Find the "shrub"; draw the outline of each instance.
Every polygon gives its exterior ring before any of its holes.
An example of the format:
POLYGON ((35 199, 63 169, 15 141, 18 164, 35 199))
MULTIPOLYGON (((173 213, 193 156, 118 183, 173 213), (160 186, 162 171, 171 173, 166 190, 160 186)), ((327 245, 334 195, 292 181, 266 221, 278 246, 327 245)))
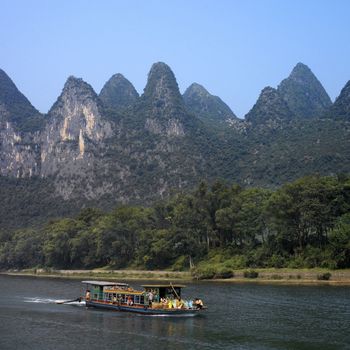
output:
POLYGON ((246 257, 242 255, 236 255, 232 257, 224 262, 224 266, 227 268, 234 269, 238 269, 247 267, 247 257, 246 257))
POLYGON ((246 270, 248 271, 244 271, 244 277, 247 278, 257 278, 259 274, 257 271, 251 270, 246 270))
POLYGON ((221 278, 223 279, 230 278, 234 277, 234 274, 231 269, 224 267, 220 267, 215 274, 214 278, 221 278))
POLYGON ((302 257, 300 256, 295 256, 291 258, 288 264, 288 267, 291 268, 301 268, 305 266, 305 263, 302 257))
POLYGON ((271 277, 272 280, 282 280, 283 278, 283 276, 277 274, 273 274, 271 277))
POLYGON ((189 261, 188 257, 182 255, 178 257, 172 266, 172 270, 175 271, 183 271, 187 269, 189 265, 189 261))
POLYGON ((269 261, 269 265, 276 268, 281 268, 285 265, 285 261, 284 257, 279 255, 273 254, 270 259, 269 261))
POLYGON ((192 270, 192 274, 194 278, 199 279, 213 279, 216 273, 216 269, 214 267, 210 266, 205 266, 201 267, 197 267, 197 268, 192 270))
POLYGON ((327 272, 328 273, 318 274, 317 276, 317 280, 330 280, 331 277, 331 273, 327 272))

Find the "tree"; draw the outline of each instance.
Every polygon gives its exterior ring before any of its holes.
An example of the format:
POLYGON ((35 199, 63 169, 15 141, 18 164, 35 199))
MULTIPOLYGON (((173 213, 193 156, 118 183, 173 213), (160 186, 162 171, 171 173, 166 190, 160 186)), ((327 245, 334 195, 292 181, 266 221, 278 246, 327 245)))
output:
POLYGON ((346 268, 350 266, 350 213, 347 213, 339 218, 334 228, 330 233, 329 238, 331 246, 332 254, 333 258, 336 262, 336 267, 341 268, 346 268))

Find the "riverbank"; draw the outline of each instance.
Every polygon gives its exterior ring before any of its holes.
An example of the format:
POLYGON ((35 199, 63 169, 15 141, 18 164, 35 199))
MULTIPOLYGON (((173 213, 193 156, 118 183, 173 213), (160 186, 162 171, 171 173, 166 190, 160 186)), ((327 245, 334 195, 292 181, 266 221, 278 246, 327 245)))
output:
MULTIPOLYGON (((350 286, 350 269, 341 270, 315 269, 293 269, 283 268, 279 269, 271 268, 257 269, 251 270, 247 269, 237 270, 233 270, 233 277, 222 279, 211 279, 206 281, 233 283, 252 283, 275 284, 284 284, 305 285, 314 284, 337 285, 346 285, 350 286)), ((189 271, 174 271, 152 270, 108 270, 104 269, 82 270, 65 270, 43 269, 25 269, 23 270, 13 270, 1 271, 0 274, 22 276, 29 276, 59 278, 86 279, 92 279, 143 280, 164 280, 191 281, 195 280, 189 271)))
POLYGON ((102 269, 80 270, 67 270, 45 269, 24 269, 22 270, 13 270, 1 271, 0 274, 23 276, 49 277, 54 278, 91 279, 103 280, 107 279, 130 280, 134 279, 137 280, 184 280, 191 281, 192 277, 190 272, 154 270, 110 270, 102 269))
POLYGON ((247 283, 278 284, 309 285, 321 284, 326 285, 339 285, 350 286, 350 269, 338 270, 333 270, 318 268, 309 269, 271 268, 265 268, 259 269, 250 270, 252 269, 237 270, 233 271, 234 277, 219 280, 225 282, 247 283))

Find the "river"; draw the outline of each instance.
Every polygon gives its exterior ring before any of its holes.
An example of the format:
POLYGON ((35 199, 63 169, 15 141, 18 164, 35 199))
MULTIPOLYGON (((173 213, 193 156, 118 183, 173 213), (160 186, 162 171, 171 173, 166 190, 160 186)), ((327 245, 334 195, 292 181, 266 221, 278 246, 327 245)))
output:
MULTIPOLYGON (((207 283, 189 283, 184 292, 184 296, 193 297, 200 296, 208 307, 206 315, 197 317, 176 319, 146 316, 93 309, 87 309, 83 306, 59 305, 54 301, 75 298, 83 294, 83 285, 76 280, 10 276, 0 275, 0 350, 24 349, 44 350, 75 349, 153 349, 278 349, 303 350, 350 349, 350 287, 265 285, 253 284, 207 283)), ((142 282, 128 282, 136 287, 142 282)))

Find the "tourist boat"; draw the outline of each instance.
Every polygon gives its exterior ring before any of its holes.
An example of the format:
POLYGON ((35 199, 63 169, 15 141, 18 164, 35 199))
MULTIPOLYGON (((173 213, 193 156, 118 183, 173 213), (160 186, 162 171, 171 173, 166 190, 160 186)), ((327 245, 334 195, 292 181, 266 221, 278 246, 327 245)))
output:
POLYGON ((136 290, 125 283, 97 281, 81 281, 86 284, 85 301, 87 307, 93 307, 125 312, 131 312, 148 315, 171 316, 196 316, 206 309, 201 300, 197 298, 193 301, 189 301, 181 299, 181 292, 185 285, 175 284, 155 284, 143 285, 143 290, 136 290))

